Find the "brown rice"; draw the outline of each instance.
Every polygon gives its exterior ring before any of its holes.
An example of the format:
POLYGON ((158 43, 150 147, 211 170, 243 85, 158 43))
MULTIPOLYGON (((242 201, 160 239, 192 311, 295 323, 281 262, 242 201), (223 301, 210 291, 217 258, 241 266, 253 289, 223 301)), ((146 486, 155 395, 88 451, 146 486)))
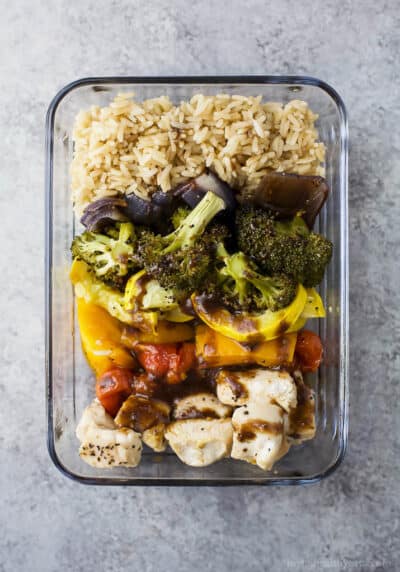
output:
POLYGON ((318 141, 318 133, 315 127, 316 116, 304 101, 293 100, 286 104, 262 101, 261 96, 255 97, 222 94, 213 96, 198 94, 176 106, 165 96, 140 102, 135 101, 132 94, 125 93, 117 96, 108 107, 95 106, 78 114, 74 128, 74 155, 71 169, 73 201, 78 215, 89 202, 101 197, 118 193, 134 193, 147 199, 157 187, 167 192, 185 179, 195 177, 207 167, 215 171, 219 177, 236 188, 254 189, 269 170, 324 175, 325 144, 318 141))

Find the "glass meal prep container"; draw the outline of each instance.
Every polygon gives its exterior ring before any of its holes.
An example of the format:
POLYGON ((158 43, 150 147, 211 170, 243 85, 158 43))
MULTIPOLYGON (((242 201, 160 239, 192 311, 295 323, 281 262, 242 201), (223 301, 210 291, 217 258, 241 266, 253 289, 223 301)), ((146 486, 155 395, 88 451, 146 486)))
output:
POLYGON ((303 484, 315 482, 328 475, 340 464, 346 448, 348 419, 348 248, 347 187, 348 137, 346 111, 340 96, 329 85, 314 78, 295 76, 265 76, 227 77, 86 78, 67 85, 55 96, 48 110, 46 128, 46 355, 48 446, 53 463, 66 475, 83 483, 110 485, 177 485, 303 484), (94 376, 83 355, 75 312, 74 293, 69 278, 71 260, 70 245, 77 226, 73 211, 70 190, 70 166, 73 154, 72 129, 77 112, 93 105, 107 105, 118 93, 134 91, 138 100, 166 95, 175 103, 190 98, 195 92, 210 95, 221 93, 261 96, 266 100, 286 103, 292 99, 304 99, 313 111, 319 114, 317 125, 319 136, 326 146, 326 177, 331 193, 317 220, 316 230, 329 238, 334 244, 333 258, 319 289, 327 311, 326 319, 308 321, 307 327, 319 333, 324 346, 324 361, 316 374, 308 375, 306 381, 316 392, 316 435, 314 439, 293 447, 268 473, 247 463, 227 458, 203 469, 185 466, 172 451, 157 454, 148 449, 143 451, 141 464, 135 468, 95 469, 83 462, 78 455, 79 444, 74 431, 84 409, 94 399, 94 376))

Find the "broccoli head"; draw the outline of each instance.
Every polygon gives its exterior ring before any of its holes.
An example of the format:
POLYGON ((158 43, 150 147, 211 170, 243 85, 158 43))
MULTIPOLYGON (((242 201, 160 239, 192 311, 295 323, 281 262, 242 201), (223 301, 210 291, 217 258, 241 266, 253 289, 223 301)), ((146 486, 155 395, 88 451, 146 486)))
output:
POLYGON ((241 207, 237 212, 235 224, 239 248, 255 262, 264 273, 271 274, 283 274, 291 276, 298 282, 307 287, 316 286, 322 280, 326 267, 330 260, 332 252, 332 243, 322 236, 310 231, 301 216, 297 216, 290 220, 284 221, 277 221, 269 211, 254 207, 241 207))
POLYGON ((195 208, 186 214, 186 209, 180 209, 174 220, 178 225, 173 232, 165 236, 155 234, 150 231, 143 231, 138 240, 138 248, 137 253, 142 265, 150 275, 157 279, 164 288, 172 288, 178 296, 184 297, 198 288, 209 271, 212 260, 214 246, 212 236, 205 233, 206 227, 216 215, 226 207, 223 199, 211 192, 207 192, 195 208))
POLYGON ((171 219, 172 224, 174 229, 177 229, 186 217, 190 214, 191 210, 189 207, 185 206, 179 206, 173 213, 171 219))
POLYGON ((159 244, 157 237, 147 232, 141 236, 141 244, 145 243, 145 247, 140 249, 140 255, 147 272, 160 283, 163 288, 171 289, 174 291, 177 298, 184 298, 199 287, 208 271, 212 262, 212 258, 208 242, 198 238, 195 246, 185 248, 185 249, 168 253, 161 256, 156 255, 159 244), (144 248, 151 249, 148 254, 143 252, 144 248))
POLYGON ((108 234, 103 234, 86 231, 80 235, 74 238, 71 247, 72 256, 75 259, 83 260, 96 277, 112 287, 123 290, 130 271, 134 270, 136 266, 135 262, 134 251, 136 242, 136 238, 133 225, 130 223, 121 223, 120 225, 110 228, 108 234))
POLYGON ((332 256, 333 246, 331 242, 321 235, 316 233, 311 232, 308 237, 307 244, 305 250, 305 270, 302 284, 306 287, 312 287, 318 285, 322 280, 324 276, 325 270, 330 261, 332 256))
POLYGON ((292 302, 295 297, 297 289, 297 281, 286 275, 264 276, 260 274, 254 264, 242 251, 229 255, 222 243, 220 243, 217 250, 217 256, 223 263, 207 283, 206 292, 210 295, 218 299, 231 310, 256 312, 268 310, 275 311, 287 306, 292 302))

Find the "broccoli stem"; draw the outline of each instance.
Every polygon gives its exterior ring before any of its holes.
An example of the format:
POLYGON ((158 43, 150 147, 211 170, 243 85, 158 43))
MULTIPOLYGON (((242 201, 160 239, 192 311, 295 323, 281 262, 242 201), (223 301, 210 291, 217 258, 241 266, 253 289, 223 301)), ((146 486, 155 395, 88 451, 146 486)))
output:
POLYGON ((219 212, 225 208, 224 200, 209 190, 198 205, 192 210, 175 231, 164 237, 163 241, 166 245, 162 252, 166 254, 173 252, 177 250, 187 248, 192 246, 197 238, 201 236, 209 223, 219 212))

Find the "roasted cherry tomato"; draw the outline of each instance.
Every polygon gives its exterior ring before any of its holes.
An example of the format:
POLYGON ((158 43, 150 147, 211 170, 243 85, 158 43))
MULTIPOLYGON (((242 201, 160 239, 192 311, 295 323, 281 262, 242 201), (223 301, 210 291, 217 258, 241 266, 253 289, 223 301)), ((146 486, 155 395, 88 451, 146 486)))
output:
POLYGON ((173 384, 178 383, 184 380, 187 372, 192 366, 195 360, 195 347, 193 343, 184 343, 180 344, 140 344, 135 347, 135 351, 139 361, 143 368, 150 374, 158 378, 163 379, 168 383, 173 384))
POLYGON ((123 402, 132 392, 132 386, 134 378, 134 374, 131 370, 123 368, 113 368, 102 375, 97 379, 96 386, 96 395, 99 400, 108 413, 115 416, 123 402))
POLYGON ((299 364, 300 369, 304 372, 313 372, 317 370, 322 360, 323 352, 323 348, 321 340, 317 334, 308 330, 303 330, 298 333, 295 351, 295 354, 299 364))

